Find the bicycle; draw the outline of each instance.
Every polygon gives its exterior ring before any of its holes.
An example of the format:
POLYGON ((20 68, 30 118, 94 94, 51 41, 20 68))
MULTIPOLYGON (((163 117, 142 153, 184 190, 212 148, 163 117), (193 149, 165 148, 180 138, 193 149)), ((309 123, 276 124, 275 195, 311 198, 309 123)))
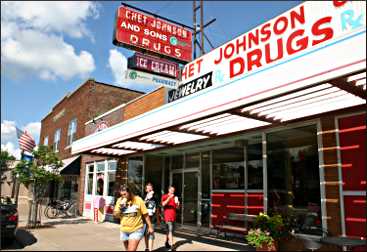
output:
POLYGON ((47 218, 52 219, 56 218, 62 215, 69 217, 75 217, 76 215, 77 208, 76 207, 76 202, 71 200, 63 200, 65 201, 59 200, 54 200, 49 203, 48 204, 44 211, 44 214, 47 218))

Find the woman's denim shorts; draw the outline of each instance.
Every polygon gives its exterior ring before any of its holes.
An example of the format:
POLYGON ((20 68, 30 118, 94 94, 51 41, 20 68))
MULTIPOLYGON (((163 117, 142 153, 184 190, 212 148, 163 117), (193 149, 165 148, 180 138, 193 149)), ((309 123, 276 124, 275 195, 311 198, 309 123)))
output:
POLYGON ((135 231, 130 233, 124 232, 120 232, 120 239, 121 241, 136 240, 141 240, 143 238, 145 231, 145 227, 143 227, 135 231))

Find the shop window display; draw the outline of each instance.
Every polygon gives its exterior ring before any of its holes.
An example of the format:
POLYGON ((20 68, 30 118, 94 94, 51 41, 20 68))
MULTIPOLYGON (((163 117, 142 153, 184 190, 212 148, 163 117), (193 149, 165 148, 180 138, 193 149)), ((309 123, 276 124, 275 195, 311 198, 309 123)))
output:
POLYGON ((217 150, 213 151, 213 189, 244 189, 244 152, 243 148, 230 148, 226 149, 217 150))
POLYGON ((318 155, 317 134, 316 125, 284 130, 267 134, 267 144, 268 186, 269 210, 273 212, 286 213, 295 217, 294 229, 299 232, 314 234, 321 234, 321 217, 319 168, 318 155))
POLYGON ((133 157, 128 159, 128 184, 133 190, 136 195, 142 195, 143 177, 143 157, 133 157))

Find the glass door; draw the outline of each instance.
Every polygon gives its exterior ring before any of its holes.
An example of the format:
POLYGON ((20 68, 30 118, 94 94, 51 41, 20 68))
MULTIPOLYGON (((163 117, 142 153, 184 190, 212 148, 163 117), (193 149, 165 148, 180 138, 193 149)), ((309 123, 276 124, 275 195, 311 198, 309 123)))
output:
POLYGON ((194 226, 197 226, 198 222, 198 203, 199 205, 198 196, 198 188, 199 171, 190 169, 189 171, 185 171, 181 170, 177 171, 171 171, 171 183, 175 188, 175 194, 178 198, 181 204, 179 208, 176 213, 177 214, 176 223, 179 224, 194 226))
POLYGON ((198 172, 184 172, 184 180, 183 191, 184 195, 183 200, 183 224, 186 225, 197 226, 198 216, 198 172))

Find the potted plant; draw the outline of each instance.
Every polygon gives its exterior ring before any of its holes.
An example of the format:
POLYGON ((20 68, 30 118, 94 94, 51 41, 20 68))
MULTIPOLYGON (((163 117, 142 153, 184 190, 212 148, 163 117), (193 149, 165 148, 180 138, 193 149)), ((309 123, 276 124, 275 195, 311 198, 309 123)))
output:
MULTIPOLYGON (((275 250, 278 248, 278 243, 281 238, 288 236, 288 231, 283 221, 283 219, 281 215, 277 214, 270 216, 266 214, 262 213, 260 213, 256 218, 254 224, 254 228, 256 228, 250 231, 259 230, 263 233, 261 235, 267 234, 271 239, 272 237, 272 243, 268 246, 270 250, 270 251, 275 250)), ((258 233, 252 233, 252 237, 253 236, 258 233)))
POLYGON ((258 228, 256 229, 250 229, 246 237, 247 240, 249 245, 256 247, 256 251, 276 251, 275 240, 271 237, 270 232, 261 230, 262 229, 258 228))

